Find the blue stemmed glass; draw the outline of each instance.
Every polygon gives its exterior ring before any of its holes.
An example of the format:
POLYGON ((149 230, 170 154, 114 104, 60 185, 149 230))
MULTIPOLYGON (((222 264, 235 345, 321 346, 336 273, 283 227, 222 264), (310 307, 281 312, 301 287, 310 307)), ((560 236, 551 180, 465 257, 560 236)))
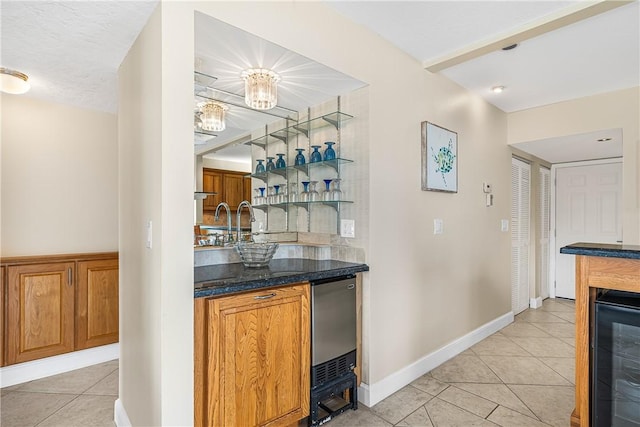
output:
POLYGON ((275 169, 275 164, 273 161, 274 157, 267 157, 268 162, 267 160, 266 169, 267 171, 271 171, 275 169))
POLYGON ((295 157, 295 163, 293 163, 297 166, 300 165, 304 165, 306 162, 304 155, 301 153, 305 150, 302 148, 296 148, 297 154, 295 157))
POLYGON ((321 146, 317 145, 312 145, 314 146, 310 146, 315 150, 311 153, 310 157, 310 161, 311 163, 320 162, 322 161, 322 154, 318 151, 321 146))
POLYGON ((278 168, 286 168, 286 163, 283 157, 284 157, 285 154, 276 154, 278 157, 277 161, 276 159, 275 167, 278 168))
POLYGON ((265 159, 257 159, 257 164, 255 169, 255 173, 258 174, 264 173, 265 171, 265 165, 263 164, 264 160, 265 159))
POLYGON ((335 143, 335 142, 328 141, 324 144, 328 146, 327 147, 324 152, 324 160, 327 161, 331 160, 335 160, 336 156, 336 152, 335 151, 332 147, 335 143))

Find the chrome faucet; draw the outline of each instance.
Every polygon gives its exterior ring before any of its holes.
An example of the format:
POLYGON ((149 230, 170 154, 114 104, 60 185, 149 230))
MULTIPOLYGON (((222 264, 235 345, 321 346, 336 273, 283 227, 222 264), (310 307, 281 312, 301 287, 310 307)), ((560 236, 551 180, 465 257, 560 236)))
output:
POLYGON ((237 238, 236 242, 240 244, 241 236, 241 224, 240 226, 241 218, 241 214, 242 208, 243 206, 247 206, 250 212, 250 221, 254 223, 255 219, 253 208, 249 202, 245 200, 241 202, 238 206, 237 211, 237 238))
MULTIPOLYGON (((219 211, 222 206, 226 210, 228 226, 227 224, 227 232, 226 241, 230 244, 233 240, 232 225, 231 213, 228 203, 222 202, 217 205, 214 218, 217 222, 219 219, 219 211)), ((223 239, 223 245, 225 240, 223 239)))

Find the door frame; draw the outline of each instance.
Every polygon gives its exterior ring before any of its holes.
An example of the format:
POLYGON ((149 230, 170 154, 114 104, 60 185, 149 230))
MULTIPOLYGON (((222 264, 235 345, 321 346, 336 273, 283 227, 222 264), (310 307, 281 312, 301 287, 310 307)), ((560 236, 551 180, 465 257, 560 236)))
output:
POLYGON ((624 172, 624 166, 623 157, 617 157, 615 158, 594 160, 574 162, 554 164, 551 167, 551 181, 550 220, 550 235, 549 268, 549 298, 556 298, 555 280, 556 278, 556 254, 555 252, 556 246, 556 175, 557 169, 562 168, 597 165, 606 164, 621 163, 624 172))

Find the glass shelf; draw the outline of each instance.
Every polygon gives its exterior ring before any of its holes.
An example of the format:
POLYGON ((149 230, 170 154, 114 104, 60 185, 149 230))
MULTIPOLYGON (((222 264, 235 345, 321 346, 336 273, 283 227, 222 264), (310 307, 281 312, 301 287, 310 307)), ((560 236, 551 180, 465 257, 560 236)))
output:
POLYGON ((271 207, 285 209, 289 206, 293 206, 300 207, 307 209, 311 206, 316 205, 321 205, 330 206, 337 210, 341 204, 352 204, 353 201, 342 200, 340 201, 324 201, 302 202, 288 202, 284 203, 272 204, 252 205, 253 209, 258 209, 264 211, 271 207))
POLYGON ((307 138, 311 132, 331 125, 338 129, 342 126, 343 123, 353 118, 353 116, 339 112, 334 112, 313 119, 307 120, 279 130, 270 133, 262 137, 250 141, 251 144, 259 146, 264 149, 267 144, 274 142, 287 142, 290 138, 303 133, 307 138))
POLYGON ((269 175, 275 175, 287 178, 290 172, 299 171, 304 172, 308 177, 310 169, 323 166, 327 166, 332 168, 337 171, 340 165, 354 162, 352 160, 341 158, 337 158, 337 159, 325 161, 309 163, 302 165, 289 166, 285 168, 277 168, 267 172, 256 174, 247 174, 245 177, 255 178, 263 181, 263 182, 267 182, 269 175))

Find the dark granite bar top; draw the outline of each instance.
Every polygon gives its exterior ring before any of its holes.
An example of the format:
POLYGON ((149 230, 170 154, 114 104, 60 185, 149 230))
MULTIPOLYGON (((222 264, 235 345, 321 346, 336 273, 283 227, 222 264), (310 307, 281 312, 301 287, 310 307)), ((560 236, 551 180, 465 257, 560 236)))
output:
POLYGON ((640 246, 636 245, 613 244, 591 243, 574 243, 560 248, 560 253, 568 254, 602 257, 623 258, 630 259, 640 259, 640 246))
POLYGON ((194 298, 214 296, 296 283, 300 282, 318 280, 345 276, 369 270, 367 264, 361 264, 330 260, 288 259, 273 259, 268 266, 263 268, 247 268, 241 263, 223 264, 194 267, 194 298))

